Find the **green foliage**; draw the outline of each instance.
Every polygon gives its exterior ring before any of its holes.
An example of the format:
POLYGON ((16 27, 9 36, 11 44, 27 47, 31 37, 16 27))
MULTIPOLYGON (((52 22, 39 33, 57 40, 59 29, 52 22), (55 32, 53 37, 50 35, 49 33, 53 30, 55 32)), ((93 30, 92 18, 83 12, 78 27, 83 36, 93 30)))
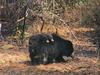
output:
POLYGON ((27 4, 27 0, 20 0, 18 1, 19 7, 23 7, 24 6, 27 4))
MULTIPOLYGON (((46 14, 42 16, 44 17, 47 16, 48 18, 48 14, 50 19, 48 20, 49 22, 51 18, 52 22, 56 23, 56 25, 59 25, 60 24, 59 19, 55 18, 54 15, 52 15, 55 14, 56 15, 61 18, 64 18, 65 15, 63 14, 65 13, 67 8, 71 7, 75 7, 77 3, 78 4, 85 4, 83 3, 87 2, 87 0, 17 0, 17 5, 18 3, 17 7, 18 5, 17 9, 19 10, 14 9, 13 6, 10 8, 8 8, 7 12, 8 16, 7 16, 10 20, 11 18, 12 25, 13 23, 12 28, 14 29, 14 33, 17 33, 15 32, 16 30, 16 25, 15 24, 17 23, 15 23, 18 18, 19 20, 19 17, 23 17, 23 12, 22 14, 18 14, 21 13, 20 11, 25 9, 20 9, 22 8, 27 5, 28 5, 30 9, 31 9, 37 14, 46 14), (27 2, 30 1, 32 2, 27 2), (10 11, 8 10, 11 9, 10 11), (54 13, 52 14, 49 13, 54 13), (38 2, 40 1, 40 3, 38 2), (16 12, 20 12, 18 13, 16 12)), ((21 37, 22 38, 24 38, 24 33, 26 29, 25 30, 26 26, 25 28, 23 24, 22 25, 23 21, 22 20, 21 25, 19 25, 19 30, 22 32, 21 37)), ((47 23, 47 19, 46 17, 46 21, 47 23)), ((33 14, 32 15, 33 17, 33 14)))

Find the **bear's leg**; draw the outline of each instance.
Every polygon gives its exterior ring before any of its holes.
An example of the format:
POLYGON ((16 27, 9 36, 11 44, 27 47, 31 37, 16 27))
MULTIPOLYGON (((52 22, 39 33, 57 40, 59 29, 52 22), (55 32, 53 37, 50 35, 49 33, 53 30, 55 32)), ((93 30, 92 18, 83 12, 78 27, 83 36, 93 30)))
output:
POLYGON ((30 54, 31 65, 32 64, 36 63, 35 62, 35 61, 34 57, 30 54))
POLYGON ((65 62, 64 58, 61 56, 57 56, 59 57, 56 57, 55 61, 59 63, 60 62, 65 62))
POLYGON ((42 64, 47 64, 48 62, 48 55, 44 53, 43 56, 42 60, 42 64))
POLYGON ((50 64, 48 63, 53 63, 53 57, 48 57, 48 62, 46 63, 50 64))

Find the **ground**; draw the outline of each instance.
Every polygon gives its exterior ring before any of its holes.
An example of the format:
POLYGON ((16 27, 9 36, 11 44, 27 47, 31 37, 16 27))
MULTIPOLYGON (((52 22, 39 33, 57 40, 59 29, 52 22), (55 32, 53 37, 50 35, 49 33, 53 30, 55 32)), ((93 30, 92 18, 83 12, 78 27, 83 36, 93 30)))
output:
MULTIPOLYGON (((80 31, 81 33, 86 32, 87 32, 91 30, 92 32, 92 29, 88 30, 90 29, 84 28, 86 29, 82 28, 78 28, 80 29, 72 29, 75 31, 75 35, 78 37, 79 36, 78 40, 74 39, 72 41, 74 45, 75 52, 74 53, 74 59, 68 58, 63 57, 66 59, 66 62, 62 63, 56 63, 45 65, 31 65, 29 57, 28 49, 27 46, 20 47, 9 44, 7 43, 9 42, 0 42, 0 75, 100 75, 100 64, 98 60, 97 59, 96 48, 97 48, 92 42, 88 41, 87 42, 88 38, 87 37, 83 35, 79 35, 80 31)), ((65 36, 64 38, 66 38, 65 36)))

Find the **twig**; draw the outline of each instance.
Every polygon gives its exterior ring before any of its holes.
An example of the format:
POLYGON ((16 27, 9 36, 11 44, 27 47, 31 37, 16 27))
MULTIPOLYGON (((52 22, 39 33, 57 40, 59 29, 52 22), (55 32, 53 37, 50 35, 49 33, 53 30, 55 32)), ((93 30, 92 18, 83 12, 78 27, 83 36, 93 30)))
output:
MULTIPOLYGON (((66 21, 62 19, 57 15, 50 12, 53 16, 57 18, 62 22, 64 22, 62 23, 68 27, 68 29, 74 37, 77 41, 78 39, 77 38, 71 30, 69 26, 69 23, 72 22, 74 21, 72 21, 66 22, 66 21)), ((76 22, 75 20, 74 22, 76 22)))

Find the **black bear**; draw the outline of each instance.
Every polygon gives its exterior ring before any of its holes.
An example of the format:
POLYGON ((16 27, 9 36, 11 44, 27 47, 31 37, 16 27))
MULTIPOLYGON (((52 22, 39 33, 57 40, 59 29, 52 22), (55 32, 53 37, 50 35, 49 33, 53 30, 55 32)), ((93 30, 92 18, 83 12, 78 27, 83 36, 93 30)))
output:
POLYGON ((54 44, 56 44, 56 48, 54 49, 57 49, 59 51, 59 55, 57 56, 55 60, 57 61, 55 62, 60 62, 65 61, 63 57, 63 56, 72 57, 72 54, 74 50, 72 42, 68 40, 66 40, 62 38, 58 35, 54 33, 53 32, 52 36, 54 40, 54 44))
POLYGON ((53 49, 55 48, 53 42, 54 41, 51 35, 47 34, 42 34, 44 33, 40 34, 34 35, 29 38, 29 48, 30 58, 32 63, 42 64, 46 64, 47 63, 52 62, 53 58, 57 56, 58 52, 57 54, 57 49, 53 49))

